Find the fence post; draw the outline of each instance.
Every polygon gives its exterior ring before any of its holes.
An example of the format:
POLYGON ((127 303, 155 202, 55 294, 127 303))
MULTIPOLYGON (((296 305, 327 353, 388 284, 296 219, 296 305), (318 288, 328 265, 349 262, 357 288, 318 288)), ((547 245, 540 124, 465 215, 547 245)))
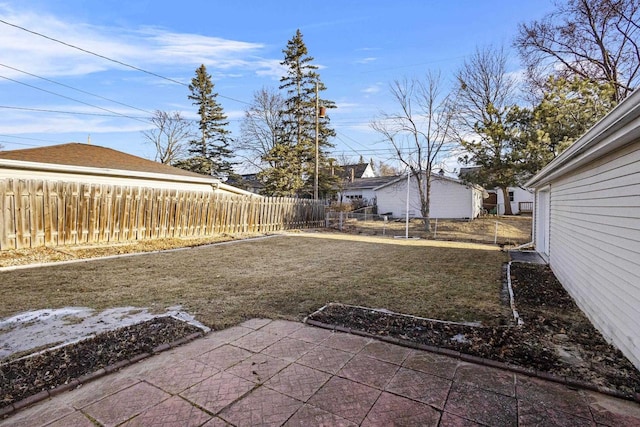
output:
POLYGON ((435 218, 434 234, 433 237, 435 240, 437 237, 437 232, 438 222, 438 218, 435 218))
POLYGON ((495 224, 494 240, 494 244, 497 244, 498 227, 498 221, 496 221, 495 224))
POLYGON ((339 230, 342 231, 343 229, 343 213, 344 212, 340 211, 339 222, 339 230))

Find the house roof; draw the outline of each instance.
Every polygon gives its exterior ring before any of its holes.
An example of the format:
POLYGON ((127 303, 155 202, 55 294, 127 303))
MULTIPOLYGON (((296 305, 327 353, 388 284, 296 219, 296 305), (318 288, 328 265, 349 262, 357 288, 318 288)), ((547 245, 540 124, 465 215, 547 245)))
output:
MULTIPOLYGON (((458 184, 470 186, 478 189, 483 191, 482 187, 475 184, 470 184, 466 183, 459 179, 445 176, 437 173, 432 173, 432 179, 447 181, 458 184)), ((394 179, 380 185, 373 190, 376 190, 406 179, 406 174, 401 176, 393 177, 394 179)))
POLYGON ((80 143, 69 143, 65 144, 43 147, 5 151, 0 151, 0 159, 14 160, 19 161, 93 168, 122 170, 191 177, 208 178, 205 176, 164 164, 139 157, 105 147, 80 143))
POLYGON ((461 167, 458 176, 461 179, 474 172, 478 170, 480 170, 481 166, 473 166, 469 167, 461 167))
POLYGON ((345 189, 353 190, 354 189, 372 189, 383 185, 389 182, 396 180, 399 176, 382 176, 384 177, 357 178, 352 182, 346 183, 345 189))
POLYGON ((77 143, 68 143, 59 145, 27 149, 4 151, 0 151, 0 168, 79 174, 133 178, 211 185, 215 189, 234 194, 258 196, 250 192, 228 185, 213 177, 195 173, 104 147, 93 145, 77 143))
POLYGON ((353 175, 356 179, 361 178, 364 173, 369 165, 369 163, 359 163, 355 164, 344 165, 340 166, 341 169, 340 176, 345 179, 350 179, 352 175, 353 170, 353 175))
POLYGON ((613 109, 577 140, 565 151, 546 166, 525 184, 526 187, 541 187, 549 183, 556 178, 572 171, 604 155, 640 139, 640 90, 636 90, 613 109))

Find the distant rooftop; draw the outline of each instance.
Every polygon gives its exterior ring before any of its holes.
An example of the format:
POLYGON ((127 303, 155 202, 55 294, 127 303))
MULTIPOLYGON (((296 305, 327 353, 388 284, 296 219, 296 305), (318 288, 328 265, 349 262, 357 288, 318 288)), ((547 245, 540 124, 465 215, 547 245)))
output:
POLYGON ((0 151, 0 159, 50 164, 107 169, 113 169, 182 176, 205 178, 208 176, 195 173, 171 166, 108 148, 94 145, 79 143, 69 143, 58 145, 35 148, 6 151, 0 151))

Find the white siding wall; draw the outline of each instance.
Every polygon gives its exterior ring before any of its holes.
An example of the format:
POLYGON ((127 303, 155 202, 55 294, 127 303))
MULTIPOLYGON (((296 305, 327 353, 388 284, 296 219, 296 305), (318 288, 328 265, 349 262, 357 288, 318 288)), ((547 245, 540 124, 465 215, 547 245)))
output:
MULTIPOLYGON (((533 202, 534 198, 533 191, 530 192, 519 187, 509 187, 509 191, 514 191, 514 200, 511 204, 512 212, 514 214, 519 214, 519 202, 533 202)), ((499 214, 503 216, 505 211, 504 204, 504 199, 502 190, 496 190, 497 196, 497 201, 499 208, 499 214)))
MULTIPOLYGON (((369 202, 373 202, 375 197, 375 193, 373 189, 368 188, 366 189, 345 189, 342 194, 343 198, 343 203, 347 203, 349 201, 348 196, 360 196, 364 199, 368 200, 369 202)), ((338 194, 338 198, 341 196, 338 194)))
POLYGON ((137 177, 133 176, 129 177, 97 175, 82 173, 71 173, 5 168, 0 167, 0 178, 33 179, 40 179, 79 182, 87 182, 99 184, 104 184, 158 188, 177 189, 188 191, 198 191, 213 192, 212 183, 194 183, 137 177))
POLYGON ((582 309, 607 338, 613 342, 640 369, 640 140, 632 144, 551 183, 550 202, 550 221, 549 262, 555 274, 582 309))
MULTIPOLYGON (((479 198, 473 188, 462 184, 434 177, 431 189, 430 218, 472 218, 478 215, 481 202, 481 194, 479 198)), ((395 183, 381 188, 376 191, 378 213, 386 213, 391 212, 393 217, 403 217, 406 213, 406 199, 407 191, 405 178, 395 183)), ((416 180, 412 177, 410 190, 409 215, 413 217, 421 216, 419 197, 416 180)))

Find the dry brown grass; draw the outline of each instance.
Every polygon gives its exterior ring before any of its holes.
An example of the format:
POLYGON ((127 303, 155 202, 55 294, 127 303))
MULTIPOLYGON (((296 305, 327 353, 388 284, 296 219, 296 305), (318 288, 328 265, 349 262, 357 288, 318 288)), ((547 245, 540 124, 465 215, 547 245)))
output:
POLYGON ((49 307, 86 306, 98 309, 121 306, 149 307, 160 310, 178 303, 204 323, 215 328, 224 327, 252 317, 299 319, 331 301, 380 308, 427 317, 459 321, 480 321, 494 325, 510 315, 500 302, 501 266, 507 256, 494 247, 485 245, 369 237, 321 233, 302 233, 294 235, 128 257, 0 272, 3 295, 0 318, 23 311, 49 307))
MULTIPOLYGON (((497 224, 497 243, 503 245, 509 245, 513 246, 526 243, 531 241, 531 232, 532 220, 530 216, 486 216, 471 221, 461 220, 431 220, 431 233, 425 232, 422 220, 414 219, 409 222, 409 235, 424 239, 466 241, 488 243, 493 243, 496 236, 496 222, 497 224)), ((350 233, 373 235, 380 235, 384 234, 390 236, 405 236, 405 220, 391 221, 385 224, 382 220, 372 221, 355 220, 351 219, 345 222, 343 230, 350 233)))

